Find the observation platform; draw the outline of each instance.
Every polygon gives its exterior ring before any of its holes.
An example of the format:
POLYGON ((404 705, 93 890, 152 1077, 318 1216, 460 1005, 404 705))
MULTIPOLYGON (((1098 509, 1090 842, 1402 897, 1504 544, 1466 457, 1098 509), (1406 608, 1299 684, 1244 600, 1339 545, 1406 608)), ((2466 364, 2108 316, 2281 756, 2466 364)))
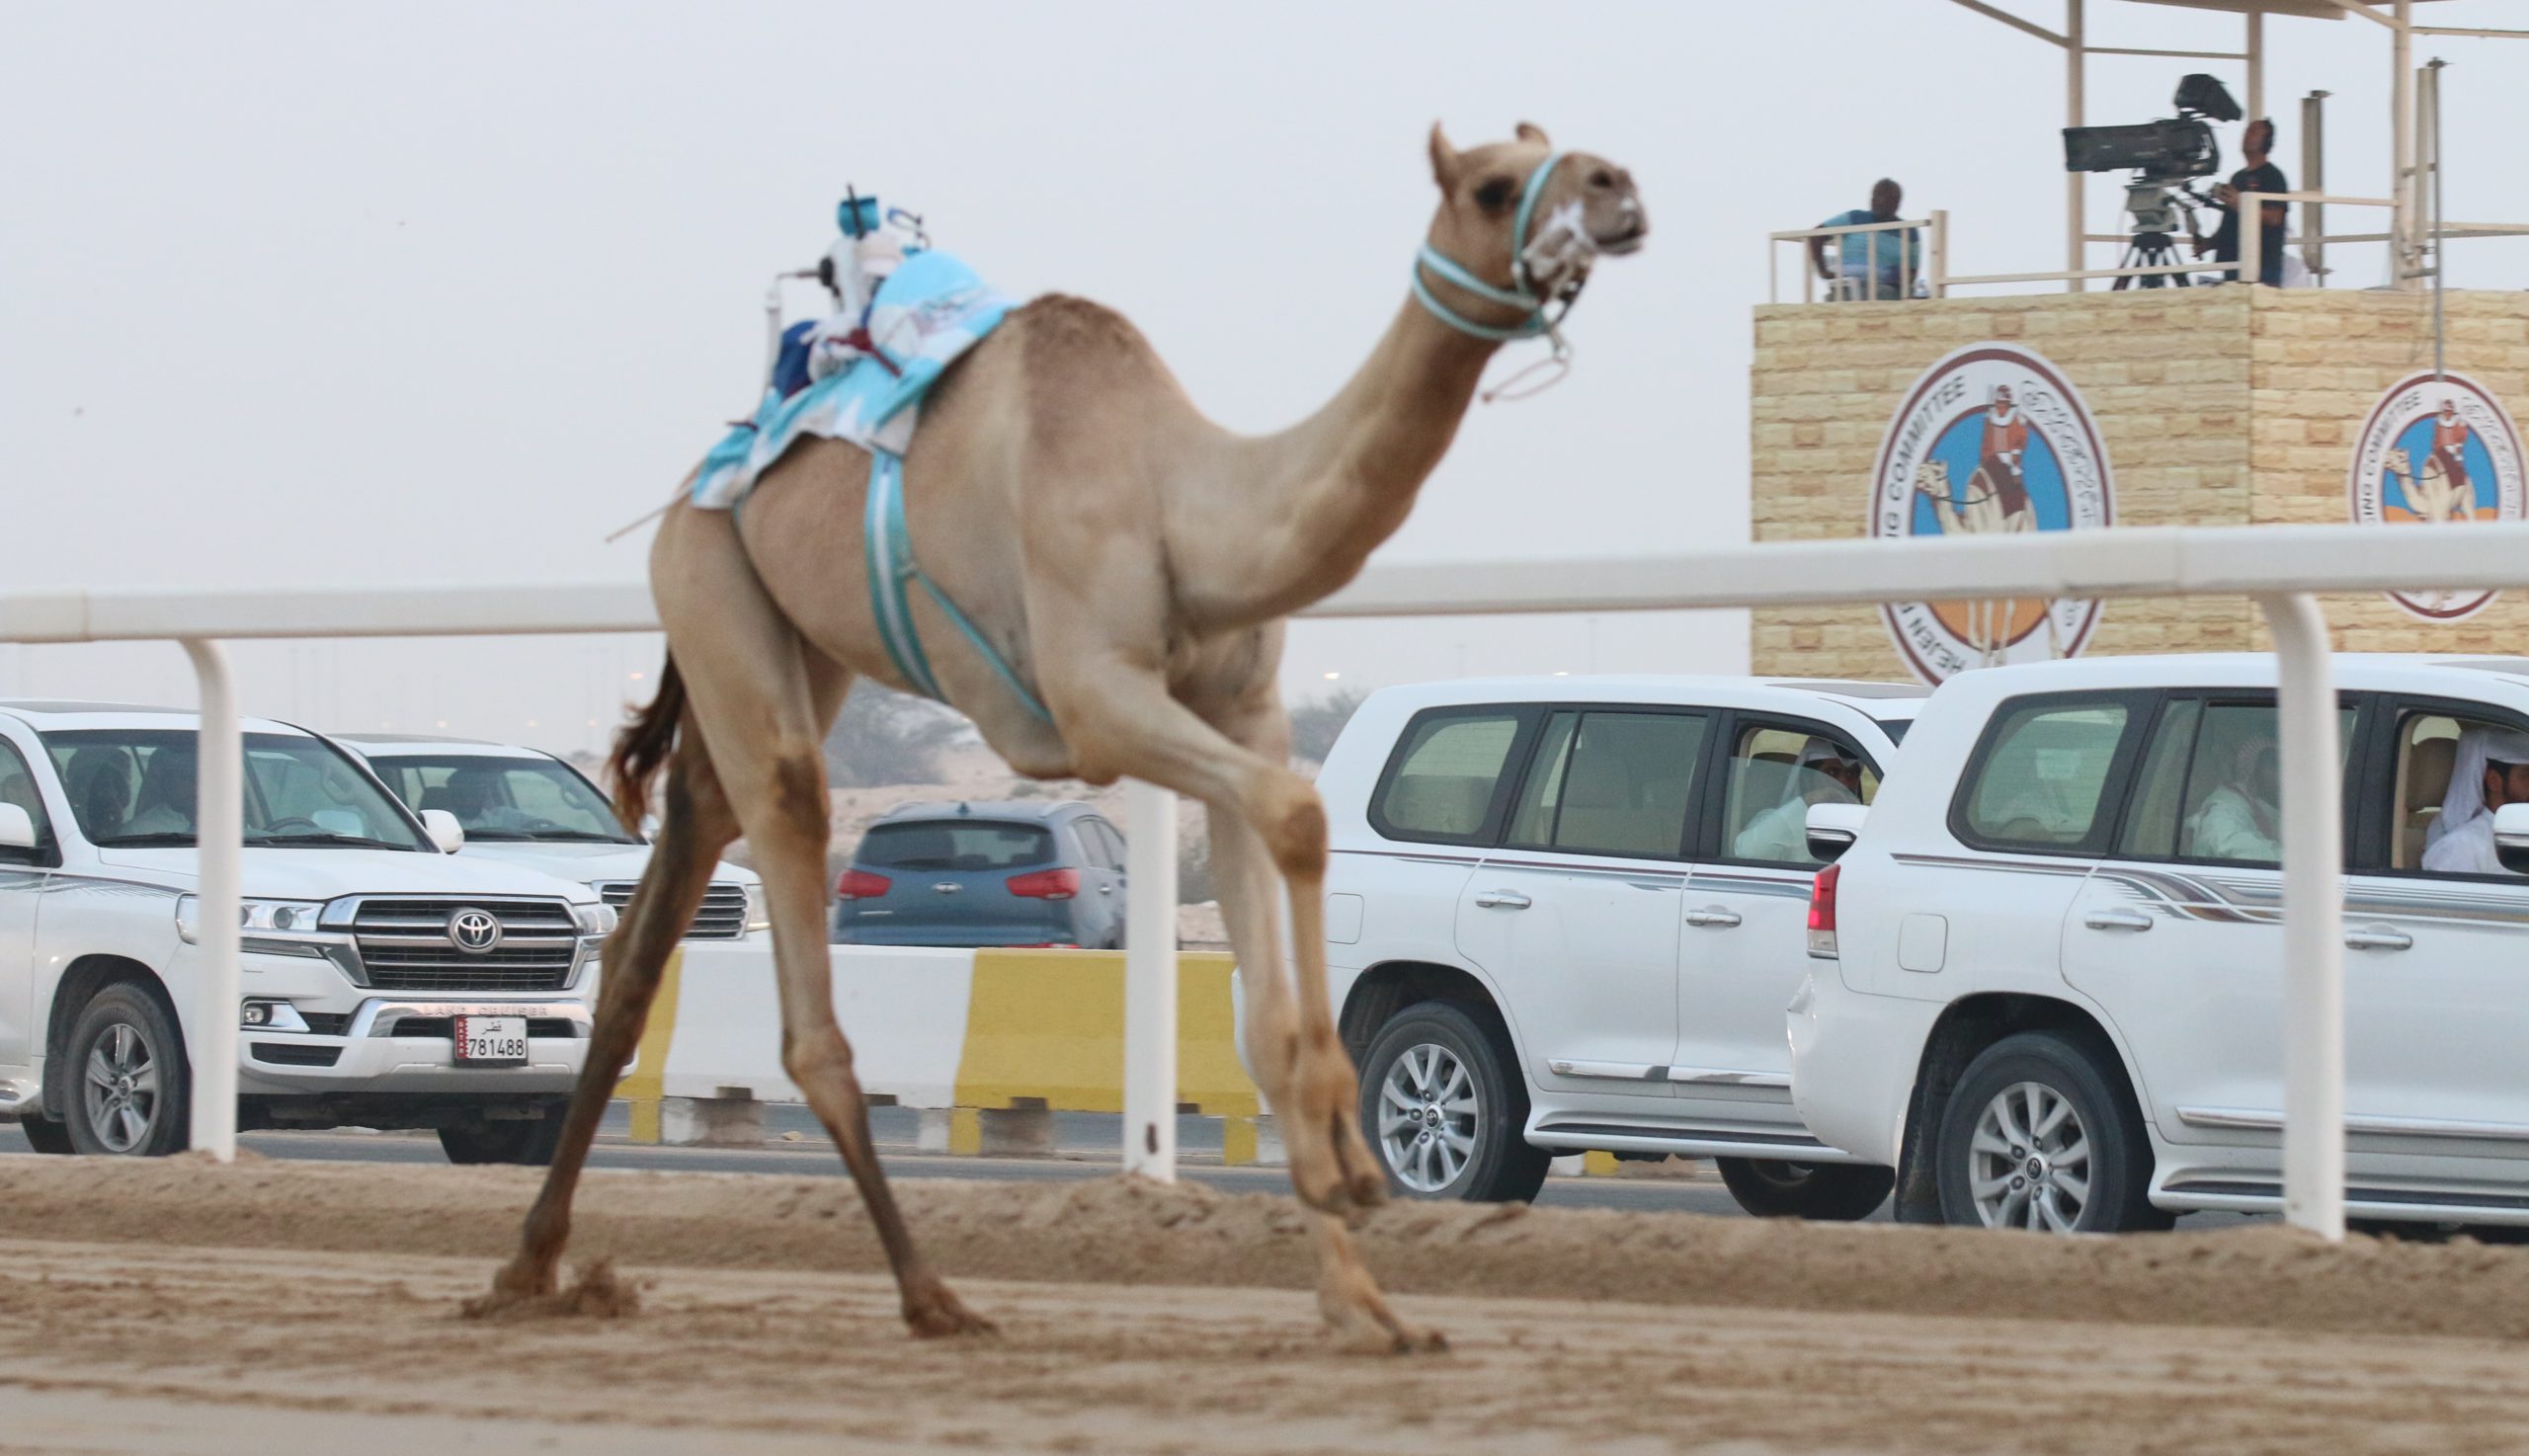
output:
MULTIPOLYGON (((1751 380, 1752 537, 1759 542, 1882 535, 2041 531, 2088 526, 2446 521, 2432 528, 2464 530, 2469 521, 2523 519, 2523 459, 2516 421, 2529 415, 2529 291, 2448 291, 2441 299, 2445 378, 2435 380, 2434 300, 2430 292, 2227 286, 1758 306, 1751 380)), ((1846 678, 1939 678, 1966 667, 2055 655, 2265 649, 2271 645, 2253 604, 2202 599, 2092 604, 1932 604, 1917 609, 1828 607, 1759 609, 1752 626, 1752 665, 1757 673, 1846 678)), ((2325 610, 2342 650, 2529 654, 2529 592, 2479 601, 2466 594, 2403 602, 2378 595, 2327 600, 2325 610)))

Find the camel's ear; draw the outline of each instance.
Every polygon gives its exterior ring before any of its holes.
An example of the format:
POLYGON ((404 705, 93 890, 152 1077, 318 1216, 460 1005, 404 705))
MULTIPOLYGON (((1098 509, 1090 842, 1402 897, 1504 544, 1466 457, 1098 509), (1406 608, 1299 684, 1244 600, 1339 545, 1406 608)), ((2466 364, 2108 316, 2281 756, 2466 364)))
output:
POLYGON ((1435 121, 1429 135, 1429 153, 1435 182, 1444 194, 1452 193, 1461 171, 1461 156, 1447 139, 1439 122, 1435 121))
POLYGON ((1517 123, 1515 130, 1516 137, 1520 140, 1550 146, 1550 139, 1545 131, 1533 123, 1524 121, 1517 123))

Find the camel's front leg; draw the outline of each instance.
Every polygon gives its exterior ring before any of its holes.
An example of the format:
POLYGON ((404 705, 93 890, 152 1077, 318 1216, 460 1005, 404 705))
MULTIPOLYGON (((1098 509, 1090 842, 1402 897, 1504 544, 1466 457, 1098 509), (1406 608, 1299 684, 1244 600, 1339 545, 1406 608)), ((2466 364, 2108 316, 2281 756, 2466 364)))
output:
POLYGON ((520 1249, 496 1276, 492 1292, 466 1304, 469 1316, 496 1315, 555 1292, 557 1262, 568 1238, 572 1200, 597 1126, 638 1041, 667 961, 700 904, 719 853, 737 830, 704 757, 689 735, 668 773, 662 826, 654 850, 622 922, 606 943, 601 959, 602 989, 583 1071, 573 1095, 552 1164, 525 1225, 520 1249))
MULTIPOLYGON (((1329 1023, 1325 1042, 1306 1031, 1306 1016, 1278 942, 1281 883, 1260 838, 1237 812, 1215 807, 1209 813, 1210 869, 1242 974, 1246 1053, 1283 1126, 1295 1190, 1318 1210, 1350 1196, 1355 1210, 1365 1206, 1343 1153, 1348 1133, 1360 1162, 1379 1182, 1376 1196, 1384 1196, 1385 1184, 1359 1132, 1356 1072, 1329 1023)), ((1342 1213, 1319 1211, 1311 1214, 1321 1311, 1331 1327, 1350 1338, 1402 1352, 1445 1347, 1440 1335, 1412 1328, 1396 1315, 1362 1262, 1342 1213)))

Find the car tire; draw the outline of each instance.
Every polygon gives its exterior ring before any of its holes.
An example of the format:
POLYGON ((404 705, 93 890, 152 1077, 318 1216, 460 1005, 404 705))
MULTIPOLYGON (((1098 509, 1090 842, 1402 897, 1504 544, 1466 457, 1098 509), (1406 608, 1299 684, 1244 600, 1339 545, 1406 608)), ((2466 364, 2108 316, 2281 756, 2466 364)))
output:
POLYGON ((2173 1219, 2148 1202, 2153 1158, 2140 1111, 2113 1051, 2091 1038, 2036 1030, 2007 1036, 1972 1060, 1942 1107, 1935 1144, 1935 1172, 1944 1222, 1967 1227, 2010 1227, 2062 1233, 2166 1229, 2173 1219))
POLYGON ((568 1105, 557 1102, 532 1119, 494 1119, 440 1128, 437 1133, 449 1163, 459 1165, 505 1164, 542 1167, 550 1165, 555 1155, 568 1105))
POLYGON ((1715 1165, 1736 1202, 1751 1216, 1761 1218, 1797 1218, 1815 1221, 1850 1222, 1866 1219, 1884 1203, 1895 1184, 1894 1169, 1867 1165, 1808 1164, 1737 1158, 1716 1158, 1715 1165))
POLYGON ((1427 1001, 1404 1008, 1384 1024, 1362 1062, 1360 1105, 1363 1130, 1395 1195, 1408 1198, 1499 1202, 1531 1200, 1543 1183, 1553 1155, 1524 1141, 1529 1103, 1506 1031, 1447 1002, 1427 1001), (1410 1111, 1400 1099, 1415 1099, 1420 1104, 1410 1111), (1392 1086, 1400 1101, 1386 1095, 1392 1086))
POLYGON ((81 1155, 150 1157, 183 1151, 190 1135, 190 1075, 175 1017, 148 990, 126 982, 103 988, 79 1011, 65 1048, 68 1091, 62 1120, 73 1152, 81 1155))
POLYGON ((21 1120, 20 1129, 36 1153, 49 1155, 69 1155, 75 1152, 67 1127, 64 1123, 46 1118, 28 1117, 21 1120))

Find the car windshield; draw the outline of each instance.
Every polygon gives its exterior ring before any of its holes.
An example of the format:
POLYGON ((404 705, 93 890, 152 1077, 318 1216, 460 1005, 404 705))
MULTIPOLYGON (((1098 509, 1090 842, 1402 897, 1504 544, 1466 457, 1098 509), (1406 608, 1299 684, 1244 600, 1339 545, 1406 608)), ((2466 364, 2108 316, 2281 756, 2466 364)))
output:
MULTIPOLYGON (((98 847, 190 847, 196 844, 198 738, 194 729, 114 728, 47 732, 41 738, 83 836, 98 847)), ((383 849, 437 852, 408 816, 340 751, 313 736, 250 733, 244 735, 243 841, 246 846, 383 849)))
POLYGON ((1002 822, 933 820, 905 822, 872 828, 863 839, 855 862, 871 869, 995 871, 1040 864, 1053 857, 1052 837, 1045 827, 1002 822))
POLYGON ((451 754, 372 756, 371 766, 394 792, 415 811, 439 809, 454 814, 469 840, 487 842, 576 842, 631 845, 641 842, 622 831, 605 797, 571 766, 552 759, 451 754))

